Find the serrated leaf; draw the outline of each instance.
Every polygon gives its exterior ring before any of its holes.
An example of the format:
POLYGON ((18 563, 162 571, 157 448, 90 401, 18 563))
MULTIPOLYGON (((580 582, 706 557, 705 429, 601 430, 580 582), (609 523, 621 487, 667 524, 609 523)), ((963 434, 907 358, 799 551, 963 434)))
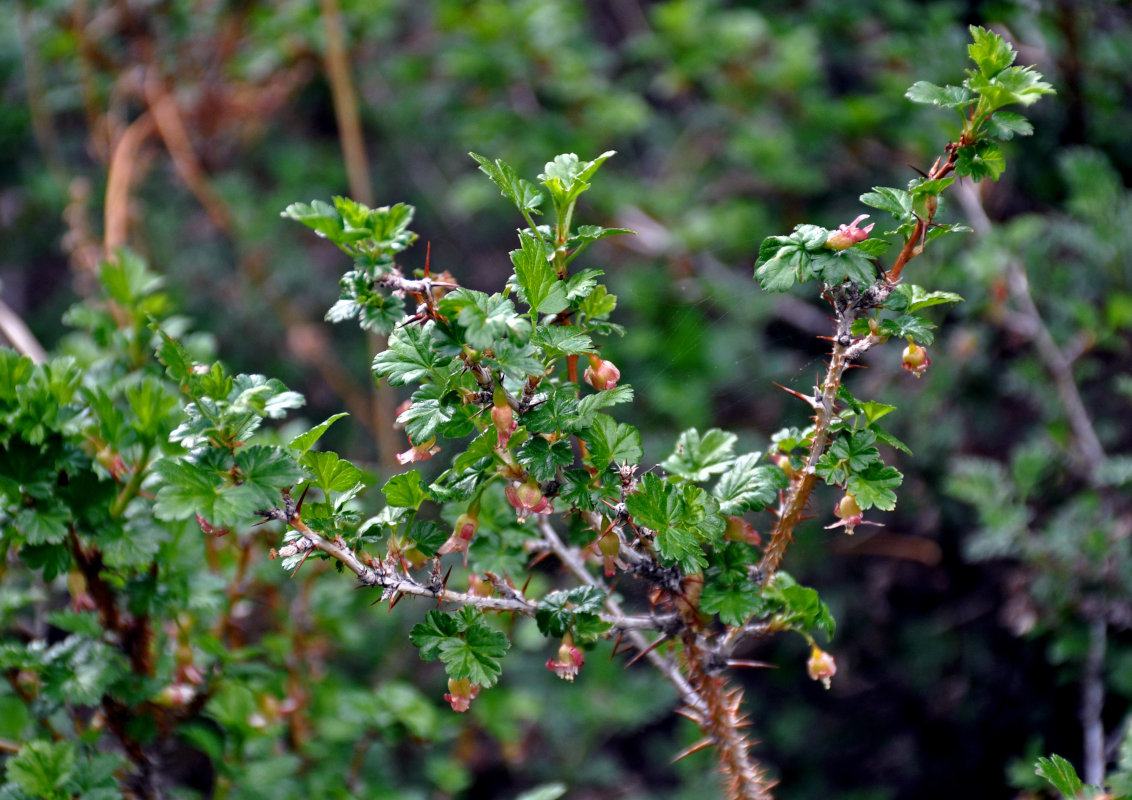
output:
POLYGON ((905 338, 909 337, 919 344, 929 345, 934 342, 934 332, 935 325, 925 318, 915 314, 903 314, 894 319, 885 320, 880 324, 881 333, 892 337, 905 338))
POLYGON ((461 288, 447 294, 439 303, 440 312, 449 319, 454 319, 464 330, 467 344, 476 349, 483 350, 491 348, 496 341, 506 337, 518 344, 524 344, 529 339, 532 329, 530 322, 516 313, 512 301, 499 294, 489 295, 477 291, 461 288))
POLYGON ((308 451, 325 433, 335 422, 349 415, 347 412, 342 412, 333 415, 307 431, 292 438, 288 445, 291 449, 299 450, 300 457, 308 451))
POLYGON ((327 238, 336 243, 344 242, 348 237, 344 237, 344 223, 341 216, 334 207, 322 200, 315 200, 309 204, 297 202, 289 205, 281 212, 281 216, 298 222, 314 230, 319 236, 327 238))
POLYGON ((382 490, 391 506, 417 509, 428 496, 422 482, 420 473, 415 470, 393 476, 387 481, 382 490))
POLYGON ((522 212, 537 213, 542 200, 543 196, 535 185, 519 177, 512 167, 500 159, 492 161, 475 153, 468 154, 479 164, 480 170, 490 178, 500 190, 502 195, 507 198, 522 212))
POLYGON ((333 452, 308 451, 299 462, 308 469, 313 476, 315 485, 325 492, 341 492, 349 490, 359 482, 365 481, 366 473, 350 462, 341 458, 333 452))
POLYGON ((973 180, 978 181, 987 178, 995 181, 1005 170, 1005 159, 997 143, 988 139, 983 139, 975 144, 959 149, 956 162, 956 174, 962 177, 969 177, 973 180))
POLYGON ((987 76, 992 77, 1013 63, 1017 55, 1001 35, 982 27, 973 25, 968 28, 974 42, 968 46, 968 55, 976 64, 980 72, 987 76))
POLYGON ((595 319, 610 314, 617 306, 617 296, 609 293, 604 285, 596 285, 579 305, 579 310, 590 319, 595 319))
POLYGON ((453 415, 453 409, 436 399, 414 399, 411 405, 397 417, 396 421, 405 426, 406 433, 414 444, 422 444, 435 437, 440 426, 452 419, 453 415))
POLYGON ((578 355, 593 352, 594 348, 590 337, 581 328, 574 326, 549 325, 538 327, 531 340, 533 344, 542 349, 547 356, 578 355))
POLYGON ((568 278, 566 282, 567 297, 571 301, 586 297, 597 284, 597 279, 604 274, 603 270, 588 268, 580 271, 568 278))
POLYGON ((1033 134, 1033 125, 1024 117, 1016 113, 999 110, 988 118, 985 123, 986 130, 988 135, 998 140, 1007 141, 1011 139, 1016 135, 1021 136, 1028 136, 1033 134))
POLYGON ((870 285, 877 279, 877 269, 866 250, 853 246, 841 251, 827 250, 812 254, 810 268, 824 283, 835 286, 847 280, 862 287, 870 285))
POLYGON ((241 477, 242 485, 256 492, 257 500, 263 508, 279 502, 281 489, 294 485, 303 475, 298 463, 282 449, 268 446, 256 445, 239 449, 235 457, 236 465, 241 477))
POLYGON ((591 426, 577 434, 587 443, 589 452, 589 463, 599 472, 604 472, 612 463, 625 464, 638 464, 643 454, 640 432, 629 424, 615 422, 609 415, 597 414, 591 426))
POLYGON ((436 555, 437 551, 448 539, 450 532, 442 528, 435 522, 428 520, 415 520, 406 535, 407 540, 413 543, 424 556, 429 557, 436 555))
POLYGON ((555 314, 565 309, 568 305, 566 288, 548 260, 548 251, 542 240, 525 231, 519 233, 521 246, 519 250, 511 251, 510 257, 514 267, 516 280, 522 292, 523 297, 533 313, 544 314, 555 314))
POLYGON ((903 476, 896 468, 884 465, 878 461, 863 470, 849 475, 846 487, 848 493, 853 495, 859 507, 864 510, 875 507, 885 511, 892 511, 895 507, 897 496, 892 490, 902 484, 903 476))
POLYGON ((605 595, 601 590, 591 586, 581 586, 569 590, 552 592, 540 600, 536 608, 535 619, 541 633, 545 636, 559 638, 572 630, 578 618, 587 616, 593 617, 600 611, 605 600, 605 595))
POLYGON ((482 363, 489 368, 503 372, 508 377, 518 381, 522 381, 531 376, 541 376, 545 374, 547 368, 536 356, 535 345, 529 342, 522 345, 517 345, 505 339, 497 342, 492 351, 492 355, 483 357, 482 363))
POLYGON ((436 610, 429 610, 424 621, 414 626, 410 632, 410 640, 414 646, 419 647, 421 659, 428 661, 435 660, 439 655, 440 645, 447 639, 458 634, 459 630, 458 622, 453 615, 436 610))
POLYGON ((582 417, 588 419, 590 415, 598 411, 621 403, 632 402, 634 395, 632 387, 626 383, 613 388, 593 393, 582 398, 578 403, 578 414, 582 417))
POLYGON ((5 765, 6 778, 31 796, 43 800, 62 800, 72 795, 62 787, 72 777, 76 764, 76 757, 73 743, 68 741, 52 742, 36 740, 23 744, 18 753, 10 758, 5 765))
POLYGON ((936 305, 962 302, 963 298, 956 293, 941 291, 930 292, 920 286, 912 284, 901 284, 893 294, 898 302, 890 303, 890 307, 896 310, 911 312, 936 305))
POLYGON ((487 688, 494 685, 502 671, 499 661, 506 653, 510 646, 510 642, 502 632, 492 630, 483 624, 468 628, 463 637, 449 637, 439 644, 439 654, 449 676, 455 679, 462 679, 466 678, 474 684, 487 688))
POLYGON ((1068 800, 1073 800, 1081 795, 1085 785, 1070 762, 1061 756, 1053 754, 1050 758, 1040 757, 1035 764, 1035 774, 1045 779, 1068 800))
POLYGON ((893 215, 897 220, 902 222, 912 218, 913 212, 913 201, 909 192, 891 187, 873 187, 872 191, 862 194, 859 198, 860 202, 871 207, 886 211, 893 215))
POLYGON ((517 453, 518 461, 526 466, 533 476, 540 481, 546 481, 555 477, 559 468, 567 467, 574 462, 574 453, 566 440, 560 440, 553 443, 540 436, 536 436, 522 446, 517 453))
POLYGON ((910 101, 922 104, 929 104, 947 108, 960 107, 972 101, 972 93, 966 88, 952 85, 940 86, 924 81, 917 81, 907 91, 905 95, 910 101))
POLYGON ((826 603, 820 599, 818 592, 814 589, 797 584, 792 577, 783 572, 778 572, 762 594, 766 600, 778 604, 779 608, 775 615, 779 624, 803 631, 808 631, 817 629, 825 632, 828 638, 832 638, 835 628, 835 621, 826 603))
POLYGON ((223 485, 220 476, 214 471, 186 461, 163 458, 153 467, 160 476, 163 484, 157 493, 153 511, 159 519, 170 521, 189 519, 198 513, 217 528, 235 526, 249 519, 262 507, 260 492, 249 485, 223 485))
POLYGON ((420 381, 427 376, 444 377, 447 373, 452 359, 441 355, 435 351, 433 339, 434 324, 431 320, 422 325, 404 325, 389 335, 388 348, 374 358, 372 367, 375 374, 386 379, 390 385, 397 386, 420 381))
POLYGON ((721 515, 736 515, 749 510, 760 510, 775 500, 779 489, 785 488, 787 482, 782 472, 767 465, 759 465, 760 453, 748 453, 737 458, 712 489, 712 493, 719 501, 721 515))
POLYGON ((710 429, 701 437, 697 429, 693 428, 681 433, 674 451, 660 466, 671 474, 692 482, 702 482, 707 480, 713 475, 727 470, 734 460, 733 449, 738 437, 734 434, 717 429, 710 429))
POLYGON ((756 264, 755 277, 766 292, 784 292, 796 283, 802 283, 813 277, 811 263, 813 254, 823 251, 829 233, 827 229, 812 225, 798 225, 790 236, 772 236, 764 240, 760 246, 759 260, 756 264))

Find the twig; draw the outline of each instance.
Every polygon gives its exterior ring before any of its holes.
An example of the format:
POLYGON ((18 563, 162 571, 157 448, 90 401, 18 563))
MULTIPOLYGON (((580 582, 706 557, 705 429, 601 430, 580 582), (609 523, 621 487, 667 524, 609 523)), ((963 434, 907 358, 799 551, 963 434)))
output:
POLYGON ((31 331, 19 316, 0 298, 0 334, 20 353, 30 358, 37 364, 46 362, 47 357, 45 350, 31 331))
POLYGON ((1096 786, 1103 785, 1105 769, 1105 735, 1103 719, 1103 710, 1105 693, 1104 676, 1104 667, 1107 637, 1107 626, 1103 617, 1090 621, 1088 647, 1082 680, 1082 692, 1080 712, 1080 721, 1082 725, 1084 758, 1083 770, 1085 783, 1096 786))

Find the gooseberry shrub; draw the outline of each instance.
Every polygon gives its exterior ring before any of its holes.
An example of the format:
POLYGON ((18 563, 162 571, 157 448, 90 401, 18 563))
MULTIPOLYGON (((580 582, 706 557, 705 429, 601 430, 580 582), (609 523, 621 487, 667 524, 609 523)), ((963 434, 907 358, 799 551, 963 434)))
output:
POLYGON ((39 580, 25 579, 29 599, 66 577, 70 608, 50 611, 50 621, 66 638, 49 645, 41 629, 0 649, 0 661, 38 734, 8 761, 4 791, 11 797, 110 797, 123 786, 143 797, 162 796, 156 744, 178 729, 220 763, 226 748, 200 720, 277 719, 287 708, 255 706, 254 691, 227 679, 242 663, 226 640, 242 577, 226 586, 215 571, 202 578, 186 555, 186 537, 206 537, 210 553, 235 540, 243 567, 256 538, 237 535, 255 520, 283 528, 283 542, 271 555, 284 574, 300 574, 309 560, 328 560, 391 609, 406 596, 432 605, 408 637, 422 660, 443 663, 452 711, 464 712, 500 681, 510 649, 508 618, 531 618, 547 642, 547 670, 572 682, 597 642, 610 639, 658 669, 682 698, 680 710, 704 735, 683 754, 713 748, 730 798, 769 798, 774 781, 752 754, 742 696, 729 671, 760 664, 747 658, 752 643, 789 631, 809 644, 808 676, 828 686, 835 677, 834 618, 816 590, 802 585, 780 567, 819 482, 841 495, 826 527, 852 533, 895 507, 902 474, 885 460, 883 448, 908 449, 880 424, 893 406, 852 395, 843 376, 868 351, 892 341, 904 345, 901 364, 917 378, 929 367, 934 325, 924 311, 961 298, 904 281, 905 267, 937 238, 966 229, 936 219, 942 196, 956 179, 996 179, 1005 167, 999 143, 1030 132, 1029 122, 1006 106, 1027 106, 1053 90, 995 33, 972 27, 972 68, 958 87, 915 83, 907 98, 955 111, 960 129, 933 165, 905 187, 875 187, 860 202, 891 222, 856 220, 831 228, 806 223, 761 243, 753 277, 770 293, 805 285, 827 299, 833 314, 827 370, 811 393, 790 391, 812 413, 809 426, 782 428, 759 452, 736 452, 738 436, 719 429, 682 431, 660 463, 649 467, 639 431, 615 416, 635 392, 603 350, 604 341, 623 332, 601 269, 579 266, 592 243, 631 232, 578 222, 579 203, 612 151, 588 161, 567 153, 550 160, 532 183, 502 160, 472 156, 522 220, 506 286, 491 294, 462 286, 456 271, 406 267, 414 208, 405 204, 372 208, 347 198, 291 204, 282 214, 336 245, 352 260, 328 319, 389 337, 371 365, 376 379, 412 392, 396 419, 408 442, 397 461, 409 468, 381 484, 384 506, 372 516, 363 511, 376 480, 361 466, 317 445, 343 413, 286 438, 266 424, 303 405, 303 397, 264 375, 231 374, 173 314, 155 276, 126 251, 102 267, 106 305, 72 311, 71 322, 87 331, 83 356, 38 365, 9 351, 0 356, 4 442, 10 454, 0 471, 5 545, 39 580), (557 562, 549 591, 532 591, 524 575, 557 562), (193 634, 188 607, 210 609, 208 635, 193 634), (113 751, 88 748, 94 730, 115 736, 113 751))

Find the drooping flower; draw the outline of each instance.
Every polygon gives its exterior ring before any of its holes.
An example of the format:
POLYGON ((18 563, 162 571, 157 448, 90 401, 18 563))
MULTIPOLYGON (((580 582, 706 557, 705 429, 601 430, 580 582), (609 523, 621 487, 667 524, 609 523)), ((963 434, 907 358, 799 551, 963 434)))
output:
POLYGON ((812 680, 821 681, 827 690, 831 687, 831 679, 836 674, 837 668, 834 657, 829 653, 820 649, 816 644, 812 644, 811 653, 807 663, 807 673, 812 680))
POLYGON ((613 362, 601 359, 598 355, 592 353, 588 356, 590 366, 584 371, 583 380, 597 391, 602 391, 615 388, 620 377, 620 371, 613 362))
POLYGON ((469 679, 450 679, 448 681, 449 692, 444 695, 444 699, 450 703, 453 711, 463 713, 468 711, 471 703, 479 693, 481 688, 478 684, 472 684, 469 679))
MULTIPOLYGON (((517 423, 514 419, 514 414, 513 410, 504 397, 500 403, 498 395, 493 405, 490 414, 492 420, 497 432, 497 447, 500 451, 506 449, 512 434, 517 429, 517 423)), ((497 395, 502 393, 497 391, 497 395)))
POLYGON ((455 524, 453 532, 449 538, 437 551, 440 556, 455 552, 466 552, 478 529, 478 514, 470 507, 469 510, 459 516, 455 524))
POLYGON ((868 238, 869 234, 876 223, 871 223, 864 228, 858 227, 859 223, 868 218, 869 214, 862 214, 847 225, 843 224, 836 230, 830 233, 825 243, 825 247, 839 251, 844 250, 868 238))
POLYGON ((575 678, 584 664, 584 654, 575 646, 571 634, 566 634, 558 651, 556 659, 548 659, 546 667, 556 673, 560 678, 572 682, 575 678))
POLYGON ((410 449, 398 454, 397 459, 400 465, 427 460, 440 451, 439 447, 435 445, 437 437, 433 436, 425 442, 418 444, 414 444, 410 437, 410 449))
POLYGON ((902 353, 902 368, 918 378, 922 377, 930 365, 931 361, 925 348, 910 341, 902 353))
POLYGON ((538 483, 532 478, 525 482, 513 481, 505 487, 504 493, 507 500, 519 513, 520 520, 524 520, 531 514, 544 514, 553 511, 551 501, 544 496, 538 483))
POLYGON ((862 525, 883 527, 883 524, 863 520, 863 512, 853 495, 846 493, 834 508, 834 514, 841 521, 824 527, 828 530, 840 527, 845 527, 847 534, 852 535, 855 531, 856 526, 862 525))

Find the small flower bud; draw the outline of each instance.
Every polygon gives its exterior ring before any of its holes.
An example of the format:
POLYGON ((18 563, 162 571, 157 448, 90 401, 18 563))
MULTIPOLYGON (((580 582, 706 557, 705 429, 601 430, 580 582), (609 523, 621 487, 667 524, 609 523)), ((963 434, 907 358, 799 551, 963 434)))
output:
POLYGON ((791 461, 790 456, 784 453, 780 453, 770 458, 771 462, 780 469, 788 479, 792 479, 797 472, 794 468, 791 461))
POLYGON ((434 436, 425 442, 420 444, 414 444, 410 438, 410 449, 396 455, 400 465, 427 460, 440 451, 439 446, 434 446, 437 438, 434 436))
POLYGON ((512 434, 518 426, 514 419, 514 411, 504 398, 502 404, 497 403, 493 405, 490 414, 497 433, 497 447, 500 451, 506 449, 512 434))
POLYGON ((468 711, 471 703, 480 692, 480 686, 472 683, 467 679, 450 679, 448 681, 449 692, 444 695, 444 699, 451 704, 452 710, 461 713, 468 711))
POLYGON ((597 540, 597 547, 602 557, 604 573, 605 577, 615 577, 617 568, 616 561, 620 551, 620 539, 611 527, 597 540))
POLYGON ((592 353, 588 355, 590 365, 585 371, 583 377, 584 381, 596 390, 601 391, 614 388, 620 378, 620 370, 610 361, 601 359, 598 355, 592 353))
POLYGON ((556 673, 560 678, 572 682, 575 678, 584 664, 584 654, 575 646, 571 635, 567 633, 558 651, 556 659, 548 659, 546 667, 556 673))
POLYGON ((514 481, 507 486, 504 491, 506 499, 519 513, 520 520, 524 519, 531 514, 545 514, 553 510, 550 500, 544 496, 538 483, 532 478, 523 483, 514 481))
POLYGON ((919 379, 925 373, 931 362, 929 357, 925 348, 918 345, 910 341, 902 353, 902 368, 912 374, 919 379))
POLYGON ((478 515, 470 510, 460 515, 455 524, 453 532, 447 541, 438 549, 437 554, 442 555, 455 552, 466 552, 478 529, 478 515))
POLYGON ((728 541, 740 542, 744 542, 751 545, 760 545, 762 541, 761 537, 757 530, 748 522, 740 517, 734 516, 727 516, 725 519, 724 539, 728 541))
POLYGON ((837 669, 835 660, 831 654, 821 649, 814 643, 807 664, 807 673, 812 680, 821 681, 827 690, 831 687, 831 679, 836 673, 837 669))
POLYGON ((869 234, 875 225, 874 222, 863 228, 857 226, 870 215, 865 214, 858 217, 848 225, 843 224, 835 231, 831 232, 824 245, 828 248, 839 251, 844 250, 868 238, 869 234))

